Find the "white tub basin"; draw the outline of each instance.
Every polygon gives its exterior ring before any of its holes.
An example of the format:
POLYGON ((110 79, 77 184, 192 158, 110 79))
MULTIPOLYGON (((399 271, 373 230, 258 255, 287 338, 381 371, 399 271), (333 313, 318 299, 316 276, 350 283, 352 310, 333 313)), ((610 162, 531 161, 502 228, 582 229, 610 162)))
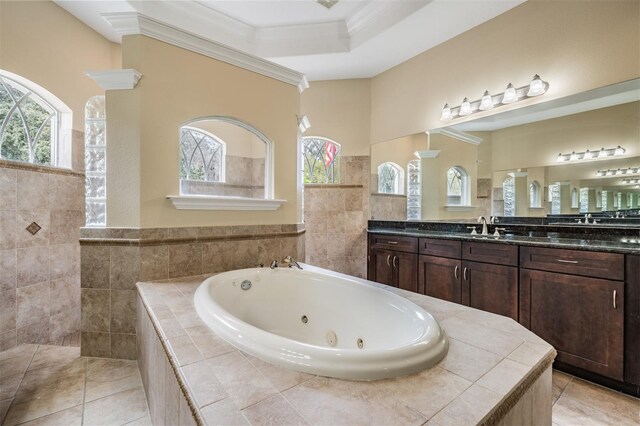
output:
POLYGON ((408 300, 385 290, 373 286, 367 281, 315 268, 300 270, 288 268, 257 268, 226 272, 207 279, 196 291, 194 300, 197 313, 211 329, 225 340, 240 349, 271 363, 307 373, 344 379, 369 380, 408 375, 434 365, 446 355, 448 348, 447 338, 437 321, 427 312, 408 300), (244 291, 242 283, 246 280, 250 282, 250 288, 244 291))

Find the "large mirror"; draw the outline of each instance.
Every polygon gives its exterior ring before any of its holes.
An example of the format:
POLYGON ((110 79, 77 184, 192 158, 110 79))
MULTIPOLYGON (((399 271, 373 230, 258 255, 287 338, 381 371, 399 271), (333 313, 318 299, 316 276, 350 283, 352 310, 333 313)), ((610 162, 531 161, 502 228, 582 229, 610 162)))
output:
POLYGON ((180 126, 180 195, 208 195, 250 198, 269 198, 268 177, 269 168, 265 166, 265 161, 268 157, 269 143, 265 136, 245 123, 229 117, 210 117, 193 120, 180 126))
POLYGON ((552 215, 567 215, 602 214, 623 216, 637 212, 640 206, 640 80, 633 80, 571 96, 483 117, 458 124, 454 121, 444 127, 372 145, 371 150, 371 217, 380 220, 471 220, 479 216, 546 217, 552 215))

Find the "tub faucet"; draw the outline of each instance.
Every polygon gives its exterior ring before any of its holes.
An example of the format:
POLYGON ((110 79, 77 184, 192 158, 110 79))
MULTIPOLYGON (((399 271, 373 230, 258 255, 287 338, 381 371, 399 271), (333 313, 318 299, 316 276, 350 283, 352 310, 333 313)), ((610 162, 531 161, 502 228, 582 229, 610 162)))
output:
POLYGON ((270 265, 270 268, 273 269, 277 268, 279 265, 277 260, 273 260, 270 265))
POLYGON ((481 235, 488 235, 488 231, 486 218, 484 216, 480 216, 477 221, 477 222, 482 224, 482 230, 481 235))
POLYGON ((285 263, 287 263, 289 268, 295 267, 301 270, 303 269, 295 259, 290 256, 286 256, 283 261, 285 263))

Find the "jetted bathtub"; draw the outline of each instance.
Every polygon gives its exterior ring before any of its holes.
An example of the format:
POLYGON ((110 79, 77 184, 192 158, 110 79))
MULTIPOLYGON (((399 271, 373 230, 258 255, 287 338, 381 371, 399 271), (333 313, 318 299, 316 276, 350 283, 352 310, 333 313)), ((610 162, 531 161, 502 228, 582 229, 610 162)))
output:
POLYGON ((435 365, 446 355, 448 348, 447 337, 437 321, 422 308, 402 297, 372 285, 367 281, 304 265, 305 270, 289 268, 261 268, 237 270, 219 274, 204 281, 195 293, 194 300, 197 312, 210 329, 237 348, 271 363, 311 374, 344 379, 371 380, 407 375, 435 365))

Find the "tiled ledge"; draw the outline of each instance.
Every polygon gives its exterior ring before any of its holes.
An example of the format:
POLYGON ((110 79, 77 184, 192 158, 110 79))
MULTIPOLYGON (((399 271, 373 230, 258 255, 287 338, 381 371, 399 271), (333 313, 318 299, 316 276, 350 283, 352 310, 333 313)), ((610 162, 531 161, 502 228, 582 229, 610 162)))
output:
POLYGON ((85 177, 84 173, 76 171, 70 169, 60 168, 49 166, 37 164, 28 163, 16 161, 4 160, 0 160, 0 168, 4 168, 38 172, 52 174, 81 177, 85 177))
POLYGON ((305 188, 314 189, 356 189, 365 187, 363 185, 347 184, 305 184, 304 186, 305 188))
POLYGON ((305 223, 278 225, 251 225, 208 227, 151 228, 81 228, 80 245, 104 245, 145 246, 221 241, 246 240, 275 238, 296 237, 305 233, 305 223))
POLYGON ((435 367, 411 376, 370 382, 348 381, 309 375, 269 364, 236 349, 211 332, 200 319, 193 308, 193 294, 206 275, 188 278, 138 284, 138 319, 141 329, 138 352, 154 424, 162 424, 178 415, 170 412, 170 401, 153 399, 170 393, 165 389, 155 389, 152 382, 157 379, 147 372, 163 370, 157 363, 167 362, 182 392, 183 403, 179 407, 180 416, 189 408, 197 424, 230 423, 244 424, 257 422, 266 415, 282 424, 343 424, 362 423, 392 424, 426 423, 440 425, 467 423, 482 424, 509 424, 514 416, 526 414, 529 424, 542 424, 551 422, 551 364, 555 356, 555 349, 512 320, 459 305, 385 286, 379 286, 409 299, 421 306, 437 318, 449 336, 450 348, 447 357, 435 367), (144 342, 156 341, 165 357, 150 357, 144 342))

